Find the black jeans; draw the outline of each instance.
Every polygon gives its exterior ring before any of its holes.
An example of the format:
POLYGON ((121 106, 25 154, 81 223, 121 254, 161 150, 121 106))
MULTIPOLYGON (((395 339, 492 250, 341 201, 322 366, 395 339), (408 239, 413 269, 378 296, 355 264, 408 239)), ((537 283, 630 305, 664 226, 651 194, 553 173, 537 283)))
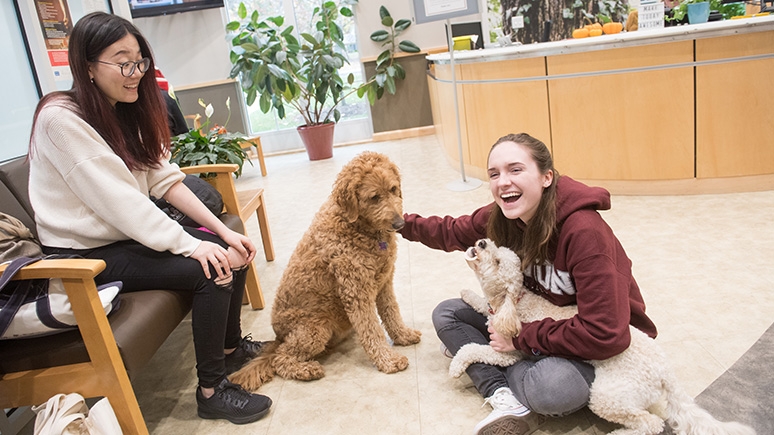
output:
MULTIPOLYGON (((233 280, 227 284, 217 284, 213 281, 217 276, 215 269, 210 265, 211 280, 206 278, 201 265, 197 260, 168 252, 158 252, 132 240, 118 242, 92 249, 71 249, 44 247, 45 254, 74 254, 85 258, 100 259, 106 261, 106 267, 95 279, 97 285, 113 281, 123 281, 122 293, 155 289, 193 291, 192 327, 199 383, 203 388, 216 387, 225 376, 224 349, 237 347, 241 338, 240 314, 246 277, 246 267, 233 272, 233 280)), ((228 245, 218 237, 208 232, 184 227, 187 232, 199 239, 216 243, 227 249, 228 245)))

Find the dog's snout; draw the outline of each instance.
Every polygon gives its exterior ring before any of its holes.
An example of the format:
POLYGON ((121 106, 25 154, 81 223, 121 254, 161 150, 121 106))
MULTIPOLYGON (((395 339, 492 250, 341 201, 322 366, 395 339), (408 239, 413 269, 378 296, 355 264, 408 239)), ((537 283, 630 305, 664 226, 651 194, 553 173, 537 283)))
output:
POLYGON ((484 239, 477 241, 477 246, 481 249, 486 249, 487 244, 486 240, 482 240, 484 239))
POLYGON ((405 225, 405 221, 401 215, 398 215, 393 219, 392 224, 392 228, 397 231, 402 229, 405 225))

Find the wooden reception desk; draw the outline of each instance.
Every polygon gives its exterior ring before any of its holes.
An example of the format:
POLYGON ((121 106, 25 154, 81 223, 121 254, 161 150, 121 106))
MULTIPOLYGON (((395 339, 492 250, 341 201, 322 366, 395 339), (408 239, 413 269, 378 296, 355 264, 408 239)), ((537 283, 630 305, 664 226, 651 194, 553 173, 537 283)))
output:
MULTIPOLYGON (((454 53, 463 160, 468 174, 486 180, 486 159, 492 143, 507 133, 527 132, 545 142, 552 150, 558 171, 620 194, 668 194, 736 192, 774 189, 774 15, 562 41, 454 53)), ((459 152, 449 52, 427 56, 430 65, 428 77, 435 130, 452 166, 459 167, 459 152)))

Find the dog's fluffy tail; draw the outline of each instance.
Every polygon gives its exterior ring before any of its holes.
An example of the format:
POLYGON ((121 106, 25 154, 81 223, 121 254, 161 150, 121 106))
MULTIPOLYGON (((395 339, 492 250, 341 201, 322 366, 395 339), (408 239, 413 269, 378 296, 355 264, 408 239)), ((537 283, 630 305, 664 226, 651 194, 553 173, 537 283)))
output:
POLYGON ((675 379, 668 379, 663 382, 667 397, 666 418, 667 423, 671 426, 675 434, 682 435, 756 435, 755 429, 736 422, 722 422, 717 420, 708 412, 697 405, 692 398, 679 387, 675 379))
POLYGON ((273 361, 276 355, 276 350, 279 345, 279 341, 269 341, 262 348, 259 356, 250 361, 243 367, 229 377, 229 381, 241 385, 246 391, 255 391, 273 378, 275 371, 273 367, 273 361))
POLYGON ((487 345, 472 343, 468 343, 460 348, 451 361, 449 369, 449 374, 451 377, 458 378, 464 373, 468 366, 474 363, 482 363, 504 367, 510 366, 520 359, 516 352, 503 353, 495 351, 491 346, 487 345))

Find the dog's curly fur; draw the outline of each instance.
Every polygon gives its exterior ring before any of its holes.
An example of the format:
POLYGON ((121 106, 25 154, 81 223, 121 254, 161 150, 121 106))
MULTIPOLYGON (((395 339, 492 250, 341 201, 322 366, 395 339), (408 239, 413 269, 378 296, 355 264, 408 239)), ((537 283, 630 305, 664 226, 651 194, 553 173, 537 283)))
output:
MULTIPOLYGON (((668 365, 667 358, 655 341, 634 327, 630 327, 631 341, 629 348, 622 353, 609 359, 588 361, 595 369, 595 379, 592 384, 589 408, 600 417, 625 426, 613 432, 617 435, 654 435, 662 432, 665 420, 677 434, 704 435, 736 434, 754 435, 755 431, 750 427, 734 422, 719 422, 698 406, 679 386, 668 365), (658 410, 664 417, 652 413, 658 410)), ((466 260, 479 279, 485 298, 469 290, 462 290, 462 299, 486 316, 490 307, 495 314, 490 317, 490 325, 502 335, 515 336, 520 330, 520 321, 529 322, 546 318, 567 319, 577 314, 577 306, 559 307, 524 288, 520 260, 514 252, 504 247, 496 247, 492 240, 482 239, 466 251, 466 260)), ((471 363, 478 362, 503 366, 511 365, 524 356, 521 352, 499 353, 488 346, 472 343, 462 347, 452 360, 450 375, 459 377, 471 363)))
POLYGON ((419 343, 421 333, 406 326, 403 322, 393 289, 394 264, 397 256, 396 231, 404 227, 399 169, 384 154, 365 152, 358 155, 341 170, 334 184, 332 193, 315 216, 311 225, 297 246, 282 277, 273 303, 272 324, 277 340, 267 343, 260 355, 229 378, 249 390, 256 390, 276 374, 286 379, 313 380, 324 377, 324 368, 315 358, 345 338, 354 330, 367 354, 379 370, 388 374, 407 369, 409 359, 391 349, 385 337, 385 329, 395 344, 405 346, 419 343))

